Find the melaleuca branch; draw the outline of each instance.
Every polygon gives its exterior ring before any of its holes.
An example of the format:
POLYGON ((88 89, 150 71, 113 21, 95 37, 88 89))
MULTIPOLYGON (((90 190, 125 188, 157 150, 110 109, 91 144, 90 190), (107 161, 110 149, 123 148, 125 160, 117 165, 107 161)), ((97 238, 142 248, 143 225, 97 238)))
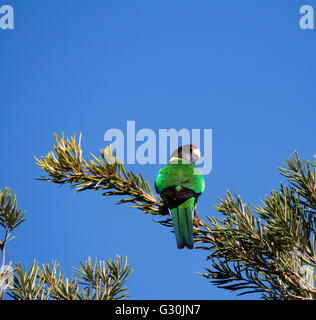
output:
POLYGON ((304 286, 303 261, 311 263, 315 256, 315 251, 310 252, 307 237, 303 234, 302 223, 298 220, 294 220, 293 215, 297 216, 297 208, 289 209, 288 204, 280 202, 275 203, 275 192, 271 197, 267 197, 263 206, 259 206, 254 209, 257 216, 253 213, 251 206, 243 203, 239 196, 234 197, 227 191, 226 198, 221 200, 219 205, 214 208, 223 214, 224 220, 208 217, 209 225, 204 225, 204 231, 200 231, 195 241, 202 244, 201 249, 210 251, 208 258, 212 263, 213 270, 207 269, 207 273, 201 274, 218 286, 232 291, 241 290, 241 294, 258 292, 262 292, 264 297, 282 299, 294 297, 309 298, 315 298, 316 288, 304 286))
MULTIPOLYGON (((316 183, 315 179, 316 167, 316 162, 311 162, 306 160, 302 163, 296 151, 286 162, 284 166, 280 168, 281 174, 286 177, 293 187, 299 196, 300 195, 302 197, 301 201, 304 205, 310 209, 315 217, 316 205, 316 183)), ((316 156, 313 157, 316 159, 316 156)), ((315 221, 314 226, 315 228, 315 221)))
POLYGON ((239 290, 243 294, 248 293, 261 292, 266 299, 316 299, 316 290, 314 276, 314 269, 316 265, 314 223, 310 212, 306 210, 305 201, 301 201, 300 195, 291 187, 281 186, 279 192, 272 191, 265 199, 260 206, 254 207, 243 203, 240 197, 227 191, 226 198, 220 200, 220 204, 213 207, 223 215, 225 219, 212 218, 208 217, 209 223, 202 223, 204 228, 198 232, 196 242, 201 244, 200 249, 209 250, 208 258, 211 262, 213 269, 208 269, 202 275, 218 286, 232 291, 239 290), (307 277, 308 271, 312 271, 312 278, 307 277))
POLYGON ((107 196, 112 195, 125 197, 117 201, 120 203, 132 203, 134 207, 151 214, 164 216, 168 214, 167 209, 159 197, 155 196, 148 182, 141 175, 137 176, 132 171, 126 171, 122 163, 119 162, 117 158, 112 155, 111 146, 101 150, 99 158, 91 154, 92 159, 87 161, 82 157, 81 142, 81 135, 77 144, 75 137, 65 139, 64 136, 60 139, 55 135, 57 145, 53 145, 53 150, 45 156, 40 159, 36 159, 38 165, 49 175, 46 177, 42 177, 41 180, 49 181, 60 184, 69 184, 78 191, 91 190, 105 191, 102 195, 107 196))

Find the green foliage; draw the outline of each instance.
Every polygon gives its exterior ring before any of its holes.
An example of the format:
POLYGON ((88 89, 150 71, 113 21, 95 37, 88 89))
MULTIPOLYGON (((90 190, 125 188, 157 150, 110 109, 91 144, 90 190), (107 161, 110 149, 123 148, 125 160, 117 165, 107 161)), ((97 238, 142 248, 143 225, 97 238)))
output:
POLYGON ((23 218, 25 213, 20 210, 22 209, 17 209, 17 202, 15 192, 12 196, 11 193, 11 189, 7 187, 6 187, 3 193, 2 193, 0 189, 0 224, 6 231, 11 233, 14 229, 18 227, 25 219, 23 218))
MULTIPOLYGON (((315 245, 316 175, 316 163, 307 161, 301 162, 296 152, 279 171, 288 179, 288 185, 281 185, 279 191, 273 191, 263 200, 261 205, 255 207, 250 204, 245 204, 239 196, 226 191, 226 197, 213 207, 224 218, 207 217, 207 223, 201 219, 195 220, 195 238, 196 248, 206 252, 209 265, 201 275, 217 286, 243 294, 261 292, 264 299, 316 299, 314 272, 316 265, 315 245)), ((64 135, 60 140, 55 136, 57 144, 49 154, 41 158, 37 163, 47 175, 41 179, 57 183, 69 183, 79 191, 90 189, 95 190, 107 190, 103 195, 117 195, 123 197, 117 202, 122 203, 131 202, 139 209, 156 216, 167 216, 166 207, 159 197, 154 195, 147 181, 131 172, 126 173, 124 167, 112 154, 110 146, 102 151, 99 159, 92 155, 93 160, 86 162, 82 157, 81 144, 76 142, 75 137, 65 140, 64 135)), ((160 224, 169 227, 173 225, 168 218, 160 224)))
POLYGON ((316 290, 313 271, 316 266, 315 243, 315 206, 311 200, 316 199, 315 174, 311 172, 311 167, 315 167, 315 163, 305 162, 305 167, 302 166, 296 153, 279 171, 289 179, 289 187, 281 184, 279 192, 273 191, 262 200, 262 205, 255 207, 243 203, 241 198, 237 195, 233 196, 227 191, 226 198, 213 208, 223 215, 225 219, 212 218, 208 217, 209 224, 202 222, 202 229, 197 233, 196 242, 203 244, 199 247, 211 253, 207 257, 211 262, 213 269, 206 268, 207 272, 202 275, 218 286, 233 291, 240 290, 242 294, 254 292, 262 292, 264 299, 316 299, 316 290), (306 273, 310 269, 313 276, 307 280, 306 273))
POLYGON ((84 263, 80 261, 81 268, 74 268, 75 272, 69 279, 65 277, 61 270, 59 263, 53 261, 51 265, 45 263, 41 269, 35 260, 28 272, 26 267, 23 268, 19 262, 17 265, 13 282, 8 293, 12 298, 20 300, 114 300, 123 299, 129 296, 127 292, 127 287, 124 286, 131 273, 131 267, 127 262, 127 258, 124 259, 117 255, 116 261, 108 260, 97 262, 96 258, 93 265, 90 258, 84 263))
POLYGON ((80 284, 84 285, 86 290, 84 292, 87 297, 92 297, 92 299, 101 300, 115 300, 122 299, 128 296, 126 293, 127 288, 122 286, 129 277, 131 272, 131 267, 127 263, 127 259, 123 262, 121 258, 118 255, 116 261, 109 260, 97 263, 97 259, 92 266, 90 258, 88 260, 85 264, 80 261, 81 267, 77 269, 75 273, 80 279, 80 284), (91 287, 94 290, 91 292, 91 287))
POLYGON ((127 262, 127 258, 123 259, 121 256, 117 255, 115 260, 96 261, 92 265, 90 257, 85 263, 80 261, 80 268, 74 268, 74 273, 69 279, 64 276, 58 263, 53 261, 51 265, 45 263, 41 269, 35 260, 30 268, 24 267, 18 262, 13 270, 11 261, 8 265, 5 265, 5 249, 8 242, 15 237, 10 234, 25 220, 24 217, 25 212, 17 208, 17 202, 15 194, 11 195, 11 189, 6 187, 3 194, 0 189, 0 223, 4 236, 3 241, 0 242, 0 249, 2 253, 2 259, 0 271, 0 299, 3 299, 5 293, 13 299, 21 300, 114 300, 123 299, 129 296, 125 284, 132 272, 131 267, 127 262))
POLYGON ((11 264, 5 265, 5 251, 7 243, 16 236, 12 236, 12 232, 25 220, 24 217, 25 212, 20 209, 17 209, 17 204, 16 195, 11 193, 11 189, 6 187, 3 193, 0 189, 0 225, 3 230, 3 238, 0 242, 0 248, 2 255, 2 261, 0 267, 0 299, 2 299, 4 293, 7 286, 8 277, 10 277, 10 272, 9 268, 11 264))

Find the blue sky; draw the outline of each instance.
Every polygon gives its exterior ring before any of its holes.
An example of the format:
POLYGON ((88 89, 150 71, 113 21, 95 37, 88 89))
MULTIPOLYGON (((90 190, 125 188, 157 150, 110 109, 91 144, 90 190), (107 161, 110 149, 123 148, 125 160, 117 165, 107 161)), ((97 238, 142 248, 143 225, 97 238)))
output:
MULTIPOLYGON (((316 1, 294 0, 221 1, 163 0, 107 1, 59 0, 53 1, 31 0, 1 0, 0 4, 11 4, 15 11, 15 30, 0 30, 0 100, 1 116, 0 187, 9 186, 17 193, 19 207, 26 210, 26 220, 17 231, 17 237, 7 247, 7 259, 30 264, 36 258, 42 263, 58 260, 68 275, 72 267, 88 257, 103 259, 114 258, 116 253, 127 256, 135 271, 127 283, 133 299, 237 299, 236 294, 215 287, 193 272, 202 272, 208 264, 205 260, 205 253, 199 251, 177 250, 174 237, 170 230, 152 222, 152 217, 125 205, 115 206, 116 198, 102 197, 100 193, 89 191, 77 195, 67 186, 61 187, 36 180, 42 173, 33 159, 49 152, 54 141, 53 133, 70 135, 81 132, 84 156, 88 158, 90 152, 96 154, 105 146, 104 133, 109 128, 125 129, 127 120, 136 120, 136 129, 149 128, 157 132, 161 128, 213 129, 213 170, 206 178, 206 191, 199 199, 199 214, 204 219, 207 215, 220 217, 212 208, 225 194, 225 187, 240 194, 245 201, 255 204, 273 189, 277 189, 281 180, 277 169, 296 149, 302 158, 311 159, 315 153, 316 73, 316 30, 303 30, 299 28, 299 7, 306 4, 316 5, 316 1)), ((142 172, 152 185, 160 165, 136 165, 126 166, 136 173, 142 172)), ((244 298, 257 298, 255 294, 244 298)))

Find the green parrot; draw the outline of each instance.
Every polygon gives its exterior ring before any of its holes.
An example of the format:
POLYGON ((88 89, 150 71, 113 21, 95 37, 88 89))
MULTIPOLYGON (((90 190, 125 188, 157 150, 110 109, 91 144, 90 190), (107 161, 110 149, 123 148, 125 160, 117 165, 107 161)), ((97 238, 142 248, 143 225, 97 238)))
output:
POLYGON ((190 144, 180 147, 171 154, 168 164, 159 170, 155 180, 155 186, 156 192, 160 194, 163 200, 166 204, 172 217, 176 237, 177 247, 182 250, 185 246, 190 249, 193 249, 193 217, 196 207, 198 198, 203 192, 205 188, 205 184, 204 177, 199 169, 195 166, 195 162, 201 157, 200 149, 190 144))

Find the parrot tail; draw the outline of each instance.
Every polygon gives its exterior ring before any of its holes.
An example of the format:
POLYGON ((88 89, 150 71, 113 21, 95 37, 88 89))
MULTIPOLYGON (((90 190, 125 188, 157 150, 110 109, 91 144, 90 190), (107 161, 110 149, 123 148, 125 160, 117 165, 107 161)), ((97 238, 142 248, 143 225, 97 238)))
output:
POLYGON ((190 249, 193 249, 193 213, 195 198, 191 197, 185 201, 177 207, 171 209, 172 216, 174 227, 174 231, 176 236, 177 246, 179 249, 183 249, 185 246, 190 249))

